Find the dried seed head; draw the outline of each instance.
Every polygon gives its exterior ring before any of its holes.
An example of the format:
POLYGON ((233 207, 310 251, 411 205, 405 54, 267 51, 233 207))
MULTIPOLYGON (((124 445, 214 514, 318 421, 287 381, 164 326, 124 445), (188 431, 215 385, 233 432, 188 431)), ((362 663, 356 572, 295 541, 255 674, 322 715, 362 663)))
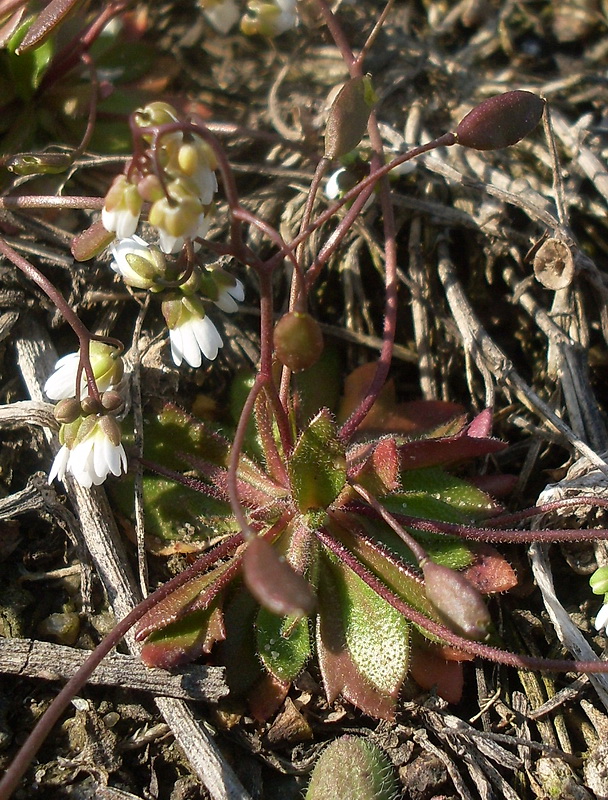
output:
POLYGON ((540 246, 534 257, 533 266, 536 279, 545 287, 552 290, 557 290, 565 288, 571 284, 575 271, 574 259, 570 248, 564 241, 551 237, 540 246))

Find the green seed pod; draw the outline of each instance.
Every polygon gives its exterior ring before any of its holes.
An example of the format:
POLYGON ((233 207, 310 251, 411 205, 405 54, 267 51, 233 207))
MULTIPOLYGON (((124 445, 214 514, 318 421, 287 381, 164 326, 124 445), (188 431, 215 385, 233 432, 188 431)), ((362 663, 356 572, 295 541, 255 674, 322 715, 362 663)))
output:
POLYGON ((294 372, 298 372, 307 369, 317 362, 323 350, 323 339, 319 324, 309 313, 295 312, 289 312, 280 319, 274 330, 274 344, 276 356, 280 362, 294 372))
POLYGON ((356 147, 359 143, 366 130, 371 109, 375 101, 375 97, 369 76, 351 78, 340 90, 333 103, 327 120, 325 136, 325 158, 336 159, 345 155, 356 147))
POLYGON ((447 626, 464 637, 475 640, 483 640, 487 638, 491 619, 488 609, 479 591, 460 573, 452 569, 428 560, 422 566, 427 597, 444 620, 447 626))
POLYGON ((518 142, 530 133, 537 125, 542 117, 545 101, 529 91, 516 90, 488 98, 469 112, 458 125, 455 132, 457 142, 463 146, 479 150, 488 150, 508 147, 518 142))
POLYGON ((8 170, 19 175, 52 174, 58 174, 66 171, 73 164, 73 156, 65 153, 22 153, 12 156, 6 160, 5 165, 8 170))
POLYGON ((74 237, 71 246, 71 251, 75 260, 79 262, 83 262, 91 259, 98 255, 102 252, 113 242, 116 237, 115 233, 107 231, 99 219, 83 232, 74 237))
POLYGON ((351 736, 345 736, 334 741, 323 751, 313 771, 306 796, 306 800, 395 800, 397 796, 396 783, 391 764, 387 756, 375 745, 365 739, 351 736))

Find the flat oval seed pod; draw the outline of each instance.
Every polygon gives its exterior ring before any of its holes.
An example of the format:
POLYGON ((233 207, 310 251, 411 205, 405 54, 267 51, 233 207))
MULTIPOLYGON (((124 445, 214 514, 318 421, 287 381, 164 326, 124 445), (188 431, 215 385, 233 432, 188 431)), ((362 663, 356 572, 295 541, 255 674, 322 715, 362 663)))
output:
POLYGON ((499 149, 513 145, 529 134, 537 125, 542 117, 545 101, 533 93, 522 90, 516 90, 489 98, 471 110, 462 120, 455 131, 457 142, 463 146, 479 150, 499 149))

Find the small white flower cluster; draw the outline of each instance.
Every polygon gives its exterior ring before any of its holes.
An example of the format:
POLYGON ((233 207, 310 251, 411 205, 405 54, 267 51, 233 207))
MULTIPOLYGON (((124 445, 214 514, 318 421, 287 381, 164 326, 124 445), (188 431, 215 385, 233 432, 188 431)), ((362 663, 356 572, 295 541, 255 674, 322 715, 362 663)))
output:
MULTIPOLYGON (((158 232, 160 250, 165 253, 177 253, 181 250, 186 240, 206 236, 214 213, 213 197, 218 187, 215 173, 216 161, 212 151, 200 137, 184 133, 180 128, 180 119, 175 109, 167 103, 154 102, 135 112, 134 119, 140 129, 166 125, 170 129, 158 138, 146 156, 133 161, 126 174, 117 176, 106 195, 102 215, 102 225, 110 232, 114 232, 119 239, 131 237, 137 229, 144 202, 151 203, 148 219, 158 232)), ((141 141, 147 141, 149 135, 144 133, 141 141)))
POLYGON ((100 342, 92 342, 88 351, 95 379, 100 395, 99 402, 88 394, 85 380, 80 379, 80 398, 76 399, 76 384, 80 361, 79 352, 66 355, 57 362, 55 370, 45 384, 44 391, 51 400, 58 401, 55 410, 55 417, 61 424, 59 435, 61 446, 53 462, 48 478, 49 484, 56 478, 63 481, 68 473, 81 485, 86 488, 103 483, 110 473, 118 476, 127 470, 127 461, 118 424, 113 416, 125 405, 121 392, 124 369, 123 362, 115 348, 100 342))
POLYGON ((206 314, 203 301, 211 301, 226 313, 233 313, 244 298, 243 284, 220 269, 202 268, 192 262, 192 248, 188 253, 188 268, 179 267, 166 257, 181 251, 187 241, 206 236, 214 212, 213 197, 217 190, 216 163, 212 150, 185 123, 181 123, 176 111, 168 103, 152 103, 136 112, 134 118, 140 133, 139 145, 146 148, 145 155, 139 153, 125 173, 117 177, 107 193, 102 214, 102 222, 106 230, 116 233, 117 239, 111 246, 112 268, 130 287, 151 291, 160 297, 163 314, 169 326, 172 358, 178 367, 184 361, 194 368, 201 366, 203 357, 214 360, 223 342, 214 324, 206 314), (158 232, 158 245, 150 244, 136 234, 144 202, 151 203, 147 220, 158 232))
POLYGON ((261 35, 273 38, 293 28, 298 24, 297 5, 297 0, 248 0, 245 7, 245 15, 241 16, 241 10, 234 0, 200 0, 206 18, 217 31, 223 34, 228 33, 241 18, 240 30, 247 35, 261 35))
POLYGON ((190 276, 183 284, 166 289, 167 284, 175 283, 178 276, 175 266, 167 262, 161 251, 136 235, 112 245, 112 268, 131 286, 160 293, 162 302, 161 308, 169 329, 172 359, 178 367, 184 361, 196 369, 201 366, 202 356, 213 361, 224 342, 214 324, 205 311, 204 301, 209 300, 226 313, 233 313, 238 309, 237 302, 244 300, 244 288, 242 282, 220 269, 209 269, 204 271, 195 265, 190 276))

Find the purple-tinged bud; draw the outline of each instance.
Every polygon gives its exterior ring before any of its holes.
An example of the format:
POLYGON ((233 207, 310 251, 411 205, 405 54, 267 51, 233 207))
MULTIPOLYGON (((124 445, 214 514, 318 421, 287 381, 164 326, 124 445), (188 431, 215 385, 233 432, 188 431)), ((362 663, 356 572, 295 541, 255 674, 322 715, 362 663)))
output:
POLYGON ((53 412, 55 419, 62 424, 69 424, 75 421, 81 414, 81 404, 76 398, 67 398, 59 401, 56 405, 53 412))
POLYGON ((482 596, 462 574, 452 569, 427 560, 422 566, 427 597, 441 616, 448 627, 464 637, 475 640, 487 639, 491 618, 482 596))
POLYGON ((518 142, 530 133, 537 125, 542 117, 545 101, 529 91, 516 90, 488 98, 469 112, 458 125, 455 132, 457 142, 463 146, 479 150, 487 150, 498 149, 510 146, 518 142))
POLYGON ((104 411, 118 413, 124 409, 124 400, 120 393, 115 391, 107 391, 101 395, 101 400, 104 411))
POLYGON ((280 362, 294 372, 300 372, 314 365, 319 358, 323 350, 323 339, 320 327, 317 321, 308 313, 296 312, 289 312, 280 319, 274 330, 274 344, 276 356, 280 362))
POLYGON ((81 400, 82 415, 87 416, 94 414, 98 414, 101 413, 103 409, 101 403, 95 398, 89 395, 81 400))

